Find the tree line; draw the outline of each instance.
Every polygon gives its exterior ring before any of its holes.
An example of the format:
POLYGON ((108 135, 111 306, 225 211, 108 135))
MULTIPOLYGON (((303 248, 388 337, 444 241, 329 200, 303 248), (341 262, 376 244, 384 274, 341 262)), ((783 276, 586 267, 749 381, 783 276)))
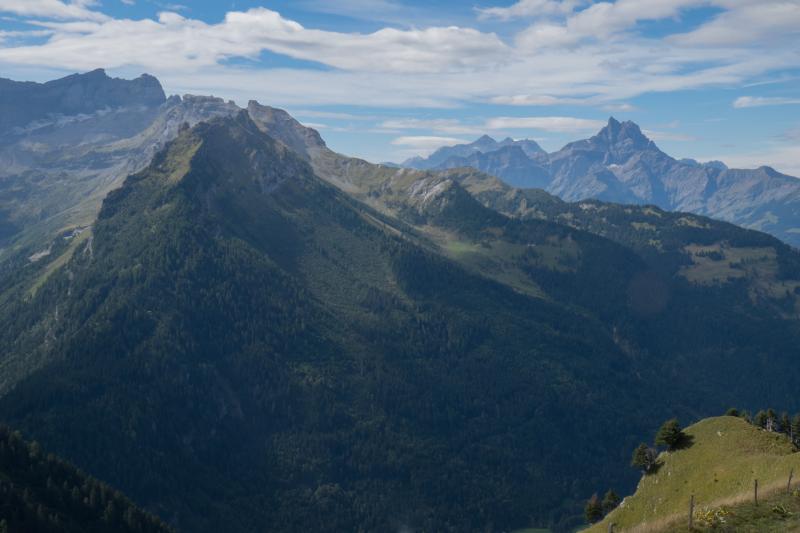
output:
POLYGON ((748 411, 741 411, 736 408, 731 408, 724 415, 729 416, 738 417, 757 427, 766 431, 785 434, 796 447, 800 447, 800 413, 790 416, 786 411, 779 414, 772 408, 757 411, 755 415, 751 415, 748 411))
POLYGON ((86 474, 51 454, 45 454, 38 442, 26 442, 19 433, 0 425, 0 533, 168 533, 173 531, 156 517, 139 509, 133 502, 116 490, 86 474))
MULTIPOLYGON (((656 434, 652 445, 643 442, 634 449, 631 460, 631 466, 641 470, 643 475, 650 475, 658 470, 658 457, 661 448, 665 448, 668 453, 691 445, 691 437, 684 432, 678 420, 674 418, 663 423, 656 434)), ((773 409, 760 410, 754 415, 736 408, 731 408, 726 411, 725 416, 738 417, 765 431, 785 434, 796 447, 800 448, 800 413, 791 416, 785 412, 779 414, 773 409)), ((601 501, 596 492, 585 504, 585 518, 589 524, 596 523, 618 506, 621 499, 611 489, 601 501)))
MULTIPOLYGON (((678 420, 674 418, 663 423, 656 434, 653 447, 643 442, 635 449, 632 456, 631 465, 641 470, 644 476, 657 471, 657 459, 660 447, 666 448, 667 451, 674 451, 690 444, 690 438, 683 430, 678 420)), ((618 506, 622 500, 610 489, 601 502, 596 493, 587 501, 584 511, 585 517, 588 523, 593 524, 599 521, 618 506)))

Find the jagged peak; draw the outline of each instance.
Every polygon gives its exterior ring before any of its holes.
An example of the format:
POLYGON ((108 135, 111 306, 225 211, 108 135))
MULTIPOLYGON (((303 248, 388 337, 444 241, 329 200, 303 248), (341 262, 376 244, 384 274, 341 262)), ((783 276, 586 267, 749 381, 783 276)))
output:
MULTIPOLYGON (((212 183, 214 188, 225 188, 234 175, 238 179, 247 176, 260 184, 265 191, 289 177, 310 173, 310 167, 294 152, 261 130, 247 111, 242 109, 235 113, 215 117, 190 127, 181 124, 177 137, 168 143, 153 159, 149 167, 141 172, 142 176, 150 175, 166 184, 185 183, 188 177, 197 174, 198 178, 192 178, 193 183, 204 182, 203 188, 212 183), (280 166, 291 170, 286 172, 275 172, 280 166), (197 160, 203 161, 199 166, 194 165, 197 160), (202 169, 214 169, 210 174, 202 169), (201 169, 198 174, 192 171, 201 169)), ((133 182, 140 180, 134 177, 133 182)))
POLYGON ((103 68, 99 68, 92 70, 81 75, 82 74, 77 74, 78 76, 89 77, 87 78, 95 77, 99 77, 108 78, 108 76, 105 69, 103 68))
POLYGON ((320 135, 315 129, 305 126, 284 110, 261 104, 255 100, 250 100, 247 107, 247 111, 260 129, 274 137, 303 156, 309 158, 309 150, 326 148, 326 144, 320 135))
POLYGON ((292 118, 290 114, 284 110, 263 104, 262 104, 256 100, 252 99, 248 101, 247 109, 256 109, 264 111, 268 111, 284 117, 292 118))
POLYGON ((490 136, 486 134, 485 134, 470 144, 475 145, 496 144, 497 142, 495 139, 490 136))
POLYGON ((709 168, 721 171, 728 170, 728 166, 724 162, 717 160, 713 160, 711 161, 707 161, 702 164, 703 167, 709 168))
POLYGON ((626 142, 631 142, 636 148, 644 148, 650 144, 651 140, 643 133, 638 125, 632 121, 628 121, 620 122, 612 116, 609 119, 607 124, 595 137, 595 139, 601 139, 610 145, 615 145, 626 142))
MULTIPOLYGON (((186 103, 205 103, 226 104, 226 101, 222 98, 211 95, 202 95, 188 94, 183 94, 182 101, 186 103)), ((235 101, 229 100, 227 104, 231 105, 235 105, 235 101)))
POLYGON ((508 144, 500 147, 496 150, 494 150, 482 155, 489 156, 496 154, 500 155, 505 154, 512 154, 517 156, 521 156, 527 158, 527 156, 523 148, 518 144, 508 144))
POLYGON ((191 133, 203 139, 214 131, 224 130, 229 133, 234 133, 238 135, 254 136, 272 141, 273 139, 262 132, 246 110, 241 109, 231 115, 215 117, 210 120, 204 122, 200 122, 191 129, 191 133))
POLYGON ((143 106, 150 108, 161 106, 166 100, 166 96, 160 83, 156 78, 145 74, 135 79, 110 78, 104 69, 96 69, 85 73, 78 73, 44 83, 3 80, 4 97, 0 105, 0 133, 13 131, 16 127, 22 127, 39 120, 48 119, 58 116, 67 117, 85 114, 90 114, 103 109, 119 109, 143 106))

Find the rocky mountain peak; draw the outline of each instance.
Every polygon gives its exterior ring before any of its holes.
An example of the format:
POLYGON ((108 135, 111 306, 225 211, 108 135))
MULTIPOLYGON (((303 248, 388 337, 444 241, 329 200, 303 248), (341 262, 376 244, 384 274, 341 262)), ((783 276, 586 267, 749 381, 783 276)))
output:
POLYGON ((20 82, 0 78, 0 133, 5 133, 15 128, 25 126, 35 121, 48 120, 60 116, 71 116, 94 113, 101 110, 140 107, 155 108, 166 102, 166 96, 160 83, 155 77, 145 74, 133 80, 128 80, 109 77, 103 69, 98 69, 85 73, 72 75, 46 83, 20 82))
POLYGON ((474 151, 485 152, 497 149, 497 148, 502 146, 502 144, 498 143, 495 139, 488 135, 483 135, 475 141, 466 146, 467 150, 474 151))
POLYGON ((247 111, 251 117, 261 130, 280 141, 287 146, 308 159, 313 151, 327 148, 325 142, 317 131, 303 125, 284 110, 260 104, 254 100, 248 102, 247 111))
POLYGON ((497 144, 497 141, 490 136, 485 134, 471 144, 476 145, 481 145, 490 144, 492 145, 497 144))
POLYGON ((652 142, 645 136, 638 125, 631 121, 619 122, 614 117, 610 117, 607 125, 596 135, 594 139, 601 141, 610 146, 616 146, 625 145, 630 148, 638 150, 647 148, 652 142))

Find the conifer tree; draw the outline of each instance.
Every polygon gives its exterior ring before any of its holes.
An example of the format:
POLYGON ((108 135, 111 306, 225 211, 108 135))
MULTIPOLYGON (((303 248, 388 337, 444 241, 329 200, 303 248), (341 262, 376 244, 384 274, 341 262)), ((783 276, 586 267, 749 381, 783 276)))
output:
POLYGON ((768 431, 772 432, 776 431, 777 421, 777 415, 775 411, 771 408, 767 410, 766 416, 767 414, 767 419, 765 427, 768 431))
POLYGON ((606 515, 615 509, 620 503, 621 499, 613 489, 609 489, 605 494, 601 503, 604 515, 606 515))
POLYGON ((780 419, 780 431, 790 436, 791 432, 791 422, 788 413, 782 412, 780 419))
POLYGON ((792 441, 796 444, 800 443, 800 414, 796 414, 792 420, 790 434, 792 441))
POLYGON ((603 516, 603 510, 602 505, 599 499, 597 494, 595 492, 587 502, 584 510, 586 519, 589 524, 593 524, 601 520, 603 516))
POLYGON ((645 475, 651 472, 656 464, 657 455, 657 451, 643 443, 641 443, 633 452, 631 463, 632 466, 640 469, 645 475))
POLYGON ((661 427, 656 435, 655 444, 658 445, 663 445, 667 447, 669 451, 673 451, 679 448, 685 438, 685 436, 677 419, 672 419, 665 422, 661 427))

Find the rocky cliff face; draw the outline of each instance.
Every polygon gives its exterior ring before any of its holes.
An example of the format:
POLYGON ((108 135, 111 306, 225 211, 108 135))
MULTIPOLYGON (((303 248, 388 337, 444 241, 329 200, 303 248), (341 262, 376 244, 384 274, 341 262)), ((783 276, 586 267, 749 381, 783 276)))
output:
MULTIPOLYGON (((166 98, 158 80, 147 74, 133 80, 110 79, 102 69, 41 84, 0 80, 0 260, 22 249, 36 256, 55 233, 91 225, 106 193, 120 186, 125 177, 144 168, 166 143, 177 137, 182 128, 221 117, 234 116, 243 110, 233 102, 216 97, 189 95, 166 98)), ((317 131, 303 126, 286 112, 251 101, 246 109, 260 129, 310 161, 312 157, 329 151, 317 131)))
POLYGON ((536 161, 546 160, 547 154, 536 142, 528 139, 518 141, 508 138, 498 142, 488 135, 484 135, 472 143, 445 147, 440 148, 427 158, 416 157, 405 161, 401 166, 423 170, 451 168, 455 160, 462 158, 469 158, 476 155, 489 153, 513 146, 520 148, 526 156, 536 161))
POLYGON ((316 130, 304 126, 284 110, 262 105, 255 101, 249 101, 247 109, 248 113, 261 130, 278 140, 308 160, 312 157, 313 153, 326 148, 326 144, 316 130))
POLYGON ((77 74, 42 84, 30 82, 18 82, 0 78, 0 134, 13 133, 15 129, 24 128, 33 122, 58 117, 72 117, 84 114, 91 114, 104 109, 112 110, 127 107, 137 107, 152 108, 162 105, 167 99, 159 81, 152 76, 145 74, 133 80, 127 80, 109 77, 102 68, 85 74, 77 74))
POLYGON ((512 144, 487 153, 477 152, 467 157, 451 157, 436 168, 441 169, 450 169, 464 167, 472 167, 493 175, 501 175, 506 182, 512 186, 524 188, 546 188, 550 181, 550 175, 547 167, 541 165, 527 154, 523 147, 516 144, 512 144))
MULTIPOLYGON (((190 126, 215 117, 231 115, 241 110, 235 104, 218 98, 187 95, 182 98, 174 96, 158 105, 148 106, 146 102, 158 102, 157 95, 148 98, 145 90, 137 96, 129 93, 130 101, 117 94, 119 106, 113 109, 107 107, 71 117, 53 116, 32 122, 0 138, 0 257, 19 246, 38 246, 55 232, 91 224, 102 200, 109 191, 119 186, 126 176, 145 167, 156 152, 177 135, 185 123, 190 126)), ((112 101, 111 91, 98 101, 112 101)), ((150 84, 147 77, 138 79, 145 85, 150 84)), ((93 104, 83 102, 82 106, 88 110, 93 104)), ((65 83, 66 90, 74 85, 65 83)))

